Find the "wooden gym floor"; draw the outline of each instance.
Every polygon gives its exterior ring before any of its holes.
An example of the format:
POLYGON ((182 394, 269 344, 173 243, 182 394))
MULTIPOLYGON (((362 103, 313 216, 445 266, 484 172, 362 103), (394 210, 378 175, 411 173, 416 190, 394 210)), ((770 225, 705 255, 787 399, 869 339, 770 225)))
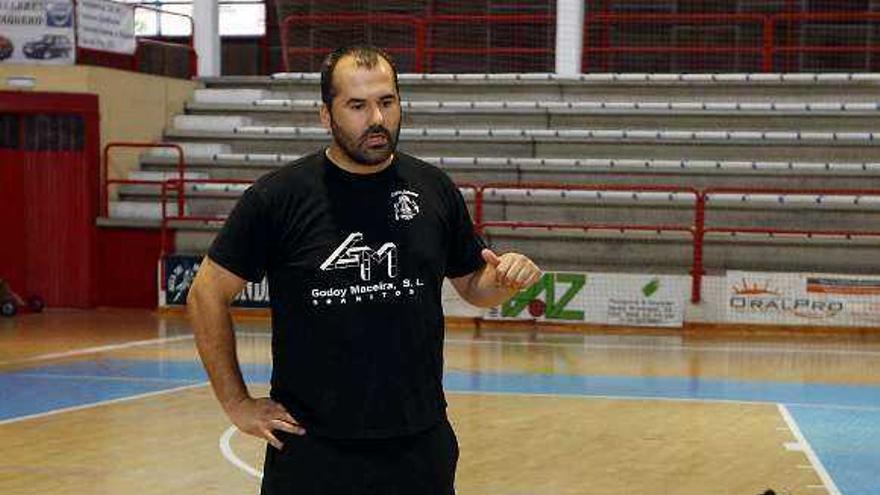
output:
MULTIPOLYGON (((686 495, 757 494, 770 487, 780 494, 880 495, 880 332, 795 331, 780 329, 722 331, 718 329, 597 331, 576 334, 544 333, 531 340, 525 332, 486 332, 478 339, 467 329, 447 332, 446 358, 449 411, 462 448, 456 489, 460 495, 665 494, 686 495)), ((257 494, 264 445, 235 431, 215 402, 199 364, 187 321, 177 316, 162 316, 149 311, 58 311, 0 320, 0 493, 5 495, 196 494, 257 494)), ((270 365, 268 322, 263 319, 239 320, 239 352, 246 378, 256 394, 266 394, 270 365)))

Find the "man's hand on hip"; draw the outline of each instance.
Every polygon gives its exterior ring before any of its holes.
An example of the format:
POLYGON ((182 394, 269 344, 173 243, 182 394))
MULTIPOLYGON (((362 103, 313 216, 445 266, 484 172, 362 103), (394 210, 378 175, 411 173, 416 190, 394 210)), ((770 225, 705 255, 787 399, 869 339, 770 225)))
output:
POLYGON ((248 397, 228 406, 227 412, 231 420, 240 431, 265 440, 278 450, 282 450, 283 444, 274 434, 273 429, 297 435, 303 435, 307 432, 294 417, 290 415, 282 405, 268 398, 260 398, 256 399, 248 397))

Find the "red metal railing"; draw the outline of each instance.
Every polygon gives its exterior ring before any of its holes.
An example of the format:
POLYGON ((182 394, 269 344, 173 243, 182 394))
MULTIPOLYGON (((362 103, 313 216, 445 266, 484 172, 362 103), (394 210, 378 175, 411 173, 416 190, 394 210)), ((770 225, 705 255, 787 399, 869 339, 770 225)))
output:
MULTIPOLYGON (((139 72, 144 49, 149 46, 155 46, 175 49, 186 50, 188 59, 187 77, 191 78, 197 76, 197 63, 198 57, 194 47, 194 36, 195 28, 193 16, 165 10, 142 4, 124 4, 134 10, 143 9, 159 13, 163 15, 170 15, 186 18, 190 25, 190 34, 185 44, 143 38, 137 39, 135 53, 130 55, 97 50, 76 46, 76 58, 78 64, 83 63, 89 65, 108 67, 139 72)), ((74 6, 75 12, 78 7, 76 0, 74 6)))
POLYGON ((433 68, 435 55, 496 55, 500 54, 519 55, 553 54, 554 47, 495 46, 485 47, 436 46, 432 32, 434 28, 444 25, 479 24, 490 25, 549 25, 555 23, 555 14, 485 14, 463 15, 435 15, 417 16, 401 14, 384 14, 380 15, 349 13, 329 13, 325 14, 291 15, 282 20, 281 38, 282 52, 285 70, 292 71, 291 54, 325 55, 334 48, 321 46, 295 47, 290 44, 291 31, 294 26, 307 26, 350 25, 354 24, 387 26, 392 25, 412 27, 412 38, 407 46, 396 46, 382 47, 390 54, 411 54, 414 58, 414 72, 430 72, 433 68))
POLYGON ((875 236, 880 237, 880 233, 869 231, 843 230, 789 229, 761 227, 742 227, 716 226, 706 227, 706 216, 716 202, 710 200, 711 194, 771 195, 788 196, 806 195, 827 196, 871 196, 880 197, 880 189, 834 189, 812 188, 801 189, 783 188, 760 188, 712 187, 703 189, 700 193, 698 200, 696 213, 694 245, 694 288, 696 295, 694 302, 698 302, 701 288, 701 281, 697 279, 704 274, 703 255, 706 235, 714 233, 745 234, 789 235, 800 235, 810 238, 814 236, 840 236, 848 238, 855 236, 875 236))
POLYGON ((661 225, 618 224, 564 223, 530 222, 500 221, 486 221, 476 225, 479 233, 485 233, 485 229, 494 227, 507 228, 511 230, 524 229, 538 229, 550 231, 569 230, 577 230, 586 233, 592 231, 625 233, 629 231, 642 232, 654 232, 659 234, 665 232, 677 232, 689 234, 692 238, 693 260, 690 272, 691 278, 691 302, 699 303, 701 299, 701 285, 704 272, 702 265, 702 243, 701 232, 695 227, 676 225, 661 225))
POLYGON ((292 26, 329 25, 353 25, 351 24, 410 26, 413 31, 412 40, 409 46, 401 46, 383 47, 391 55, 411 53, 415 58, 415 72, 423 72, 423 64, 425 59, 424 50, 426 39, 426 32, 425 23, 419 18, 411 15, 399 14, 387 14, 379 15, 344 13, 330 13, 328 14, 315 14, 293 15, 283 18, 281 32, 282 58, 286 72, 290 71, 292 66, 290 58, 292 54, 324 55, 335 49, 330 47, 291 47, 289 39, 292 26))
MULTIPOLYGON (((706 211, 713 202, 706 200, 711 194, 800 195, 810 194, 828 196, 880 196, 880 189, 798 189, 776 188, 708 188, 701 190, 691 187, 668 185, 583 184, 511 183, 492 183, 482 184, 462 183, 457 185, 461 189, 474 191, 474 223, 476 231, 483 234, 486 228, 565 230, 624 232, 630 231, 649 232, 677 232, 689 234, 692 238, 691 293, 691 303, 701 302, 702 279, 705 274, 703 255, 706 235, 715 233, 783 235, 799 235, 807 238, 822 237, 871 237, 880 239, 880 231, 796 229, 716 226, 710 227, 705 226, 706 211), (494 221, 485 219, 485 196, 488 189, 531 190, 605 191, 658 192, 693 194, 694 220, 692 225, 664 224, 650 224, 561 223, 522 221, 494 221)), ((164 257, 164 249, 171 221, 187 221, 207 224, 224 222, 226 216, 199 216, 185 214, 185 184, 252 184, 252 180, 220 179, 181 179, 161 181, 162 244, 164 257), (178 199, 178 211, 176 215, 169 215, 166 206, 169 199, 169 192, 175 192, 178 199)), ((146 183, 157 185, 152 181, 116 181, 120 183, 146 183)))
POLYGON ((455 15, 433 15, 424 17, 425 31, 429 37, 430 42, 425 42, 424 51, 425 60, 424 67, 426 72, 430 72, 435 66, 435 55, 519 55, 526 56, 553 55, 556 46, 507 46, 445 47, 435 46, 433 42, 435 38, 434 29, 443 25, 458 25, 481 24, 488 26, 496 25, 513 26, 542 25, 555 25, 556 19, 555 14, 457 14, 455 15))
MULTIPOLYGON (((160 180, 153 181, 143 180, 119 179, 109 179, 109 154, 112 149, 122 148, 129 149, 174 149, 177 154, 177 165, 178 181, 183 181, 185 177, 186 165, 184 153, 181 146, 173 143, 118 142, 112 142, 105 145, 102 155, 100 202, 102 216, 109 216, 109 199, 110 195, 109 188, 111 184, 133 184, 161 186, 166 181, 160 180)), ((178 212, 182 212, 185 204, 185 192, 181 189, 178 195, 178 212)))
MULTIPOLYGON (((747 54, 762 55, 766 70, 768 61, 772 62, 772 33, 768 33, 772 26, 767 15, 742 13, 732 14, 665 14, 661 13, 641 14, 619 14, 599 13, 601 14, 586 14, 584 25, 584 44, 582 54, 582 72, 590 72, 590 55, 595 53, 604 55, 623 54, 650 54, 654 53, 667 54, 747 54), (683 23, 704 25, 709 24, 753 24, 763 30, 763 45, 753 47, 735 46, 668 46, 658 45, 614 46, 610 40, 611 26, 615 24, 636 24, 641 26, 662 25, 674 25, 683 23), (601 40, 598 46, 591 45, 591 34, 594 23, 601 26, 601 40)), ((601 72, 608 72, 609 59, 606 55, 602 60, 601 72)))
POLYGON ((695 188, 686 186, 668 185, 587 184, 520 183, 487 183, 479 187, 475 205, 475 221, 479 227, 477 231, 486 226, 502 226, 510 228, 530 228, 596 230, 681 231, 690 233, 693 238, 692 263, 691 269, 692 283, 691 301, 695 303, 700 302, 702 277, 704 274, 702 236, 703 229, 705 198, 704 194, 695 188), (531 222, 488 222, 484 220, 484 211, 485 193, 488 189, 537 190, 596 191, 681 193, 694 195, 694 224, 689 225, 583 224, 574 224, 531 222))
MULTIPOLYGON (((701 196, 700 191, 693 187, 672 185, 638 185, 616 184, 561 184, 557 183, 523 182, 516 183, 504 182, 490 183, 478 185, 478 191, 475 203, 475 221, 479 223, 483 222, 485 195, 487 189, 536 190, 594 191, 620 191, 677 193, 692 194, 694 198, 695 212, 701 196)), ((700 217, 695 213, 695 224, 700 217)))
POLYGON ((760 235, 764 234, 769 237, 782 236, 802 236, 810 239, 821 237, 842 237, 850 241, 854 237, 876 237, 880 238, 880 231, 844 230, 826 230, 804 229, 785 229, 752 227, 705 227, 704 234, 720 233, 721 234, 749 234, 760 235))
POLYGON ((610 57, 616 54, 681 54, 700 55, 723 54, 744 54, 759 56, 761 72, 771 72, 780 68, 775 56, 783 54, 834 53, 880 53, 880 44, 830 45, 792 44, 788 42, 790 36, 779 36, 777 32, 780 24, 807 22, 850 23, 874 22, 880 20, 880 12, 827 12, 822 13, 786 13, 769 15, 744 13, 710 14, 621 14, 607 13, 589 14, 585 15, 582 72, 589 72, 592 68, 590 55, 597 54, 602 55, 599 64, 599 71, 609 71, 610 57), (753 26, 760 34, 753 45, 732 44, 708 45, 669 45, 657 44, 656 39, 645 45, 616 45, 611 42, 611 27, 615 25, 638 25, 647 28, 659 25, 708 25, 743 24, 753 26), (597 45, 592 42, 592 33, 597 29, 601 30, 597 45))
MULTIPOLYGON (((188 221, 206 224, 221 222, 225 221, 226 216, 219 216, 189 215, 185 213, 185 190, 187 184, 222 184, 237 185, 252 184, 253 180, 241 179, 188 179, 182 178, 162 181, 160 197, 161 207, 161 224, 160 228, 161 250, 160 256, 164 257, 170 221, 188 221), (179 202, 176 216, 169 215, 167 210, 168 196, 169 191, 175 192, 179 202)), ((164 282, 164 276, 160 279, 164 282)))
POLYGON ((854 188, 838 189, 816 188, 774 188, 752 187, 710 187, 702 189, 702 194, 706 195, 715 194, 742 194, 747 195, 751 194, 760 195, 774 194, 777 195, 806 195, 829 196, 880 196, 880 189, 854 188))

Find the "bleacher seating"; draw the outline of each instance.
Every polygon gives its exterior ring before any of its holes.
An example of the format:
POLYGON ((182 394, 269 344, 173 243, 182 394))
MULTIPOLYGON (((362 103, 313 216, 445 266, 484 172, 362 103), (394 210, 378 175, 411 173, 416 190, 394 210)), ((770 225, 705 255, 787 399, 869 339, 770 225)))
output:
MULTIPOLYGON (((638 191, 578 191, 514 187, 532 182, 636 185, 647 184, 697 188, 880 188, 880 101, 877 97, 880 74, 586 74, 568 79, 547 74, 401 74, 405 119, 399 147, 447 170, 459 182, 508 183, 485 191, 484 220, 528 220, 541 222, 693 225, 693 194, 638 191)), ((330 137, 318 122, 318 74, 281 74, 268 77, 209 78, 166 132, 166 139, 183 146, 192 178, 253 179, 327 143, 330 137)), ((675 231, 554 230, 490 227, 485 234, 500 245, 524 244, 555 267, 586 269, 614 268, 639 270, 646 266, 681 272, 690 266, 690 233, 675 231), (580 242, 584 249, 572 255, 571 242, 580 242), (551 246, 561 241, 567 249, 557 250, 551 246)), ((849 194, 765 194, 713 193, 708 196, 707 226, 775 227, 808 230, 874 230, 880 217, 880 196, 849 194)), ((806 263, 812 268, 841 268, 832 257, 849 248, 877 247, 875 239, 792 237, 711 233, 707 237, 707 268, 714 270, 732 266, 757 268, 769 262, 768 255, 793 242, 813 246, 802 255, 785 256, 788 264, 806 263)), ((158 219, 158 188, 141 185, 120 186, 109 220, 118 223, 158 219)), ((243 190, 243 185, 187 184, 187 215, 223 215, 243 190)), ((177 157, 168 150, 154 150, 141 155, 141 173, 172 173, 177 157)), ((209 225, 206 230, 178 234, 178 250, 204 250, 217 225, 209 225)))

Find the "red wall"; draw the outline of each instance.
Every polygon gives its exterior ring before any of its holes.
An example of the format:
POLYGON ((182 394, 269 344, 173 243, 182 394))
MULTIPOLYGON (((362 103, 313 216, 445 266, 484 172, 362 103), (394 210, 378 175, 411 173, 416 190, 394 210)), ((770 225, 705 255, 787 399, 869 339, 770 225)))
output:
MULTIPOLYGON (((123 307, 156 308, 158 299, 157 270, 158 262, 161 252, 161 235, 160 230, 128 228, 100 228, 99 233, 99 291, 98 304, 102 306, 123 307)), ((170 235, 167 243, 170 247, 170 235)))
POLYGON ((95 222, 98 211, 99 153, 99 128, 98 99, 96 95, 74 94, 9 92, 0 91, 0 113, 17 115, 20 119, 21 141, 18 149, 0 150, 0 277, 7 278, 14 290, 24 296, 39 294, 52 306, 88 308, 96 303, 97 232, 95 222), (80 115, 84 122, 82 150, 28 150, 22 144, 27 139, 49 143, 57 141, 60 130, 52 129, 27 136, 23 120, 36 115, 80 115))
POLYGON ((7 280, 13 289, 23 288, 26 281, 26 263, 22 262, 25 258, 25 252, 26 224, 24 220, 25 211, 24 204, 24 168, 17 165, 18 154, 8 150, 0 150, 0 216, 3 220, 0 229, 0 278, 7 280))

